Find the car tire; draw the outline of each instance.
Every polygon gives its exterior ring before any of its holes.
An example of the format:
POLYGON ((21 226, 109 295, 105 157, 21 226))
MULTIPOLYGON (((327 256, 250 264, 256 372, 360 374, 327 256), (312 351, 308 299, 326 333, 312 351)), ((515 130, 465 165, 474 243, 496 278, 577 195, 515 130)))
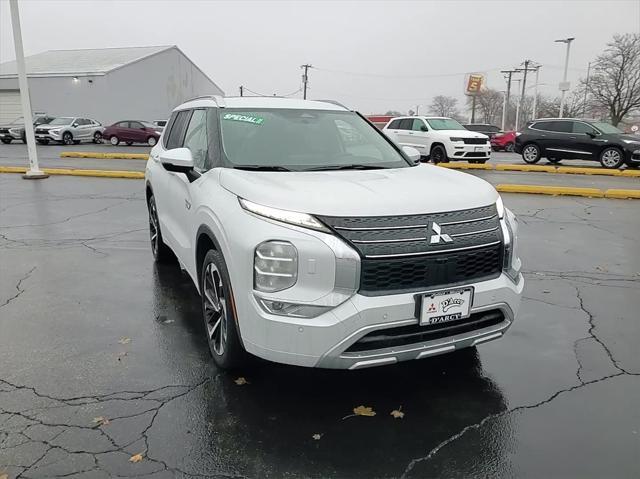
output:
POLYGON ((234 369, 238 368, 246 363, 248 356, 240 340, 237 328, 237 320, 235 313, 233 294, 225 261, 221 253, 216 250, 209 250, 205 256, 201 270, 200 286, 203 322, 210 352, 217 366, 223 369, 234 369))
POLYGON ((431 161, 435 164, 442 163, 446 163, 450 161, 447 156, 446 151, 442 145, 436 145, 432 147, 430 155, 431 161))
POLYGON ((27 144, 26 134, 25 136, 24 134, 21 136, 21 140, 23 144, 27 144))
POLYGON ((10 144, 12 141, 12 139, 8 139, 4 138, 0 140, 2 143, 6 144, 10 144))
POLYGON ((151 136, 147 138, 147 144, 152 147, 156 145, 157 141, 157 140, 155 137, 151 136))
POLYGON ((540 160, 541 156, 541 150, 537 145, 533 143, 529 143, 523 147, 522 152, 522 157, 524 162, 528 164, 535 164, 540 160))
POLYGON ((103 141, 102 133, 100 132, 95 132, 93 136, 93 143, 97 144, 101 144, 103 141))
POLYGON ((66 145, 70 145, 74 143, 72 134, 69 132, 65 132, 62 137, 62 143, 66 145))
POLYGON ((127 146, 131 146, 133 143, 132 141, 129 141, 125 142, 127 146))
POLYGON ((624 154, 619 148, 615 147, 608 147, 603 149, 600 155, 599 159, 601 164, 604 168, 611 169, 617 169, 621 167, 624 162, 624 154))
POLYGON ((149 230, 152 253, 156 263, 164 264, 172 262, 175 257, 169 247, 164 243, 161 232, 154 195, 152 194, 148 200, 149 230))
POLYGON ((109 140, 111 144, 111 145, 116 146, 120 143, 120 139, 115 135, 112 135, 109 140))
POLYGON ((505 144, 504 151, 507 152, 513 152, 515 148, 515 144, 512 142, 505 144))
POLYGON ((49 144, 49 140, 45 140, 47 139, 43 140, 37 140, 37 143, 43 145, 47 145, 49 144))
POLYGON ((81 143, 81 141, 79 140, 75 140, 74 139, 73 144, 77 145, 81 143))

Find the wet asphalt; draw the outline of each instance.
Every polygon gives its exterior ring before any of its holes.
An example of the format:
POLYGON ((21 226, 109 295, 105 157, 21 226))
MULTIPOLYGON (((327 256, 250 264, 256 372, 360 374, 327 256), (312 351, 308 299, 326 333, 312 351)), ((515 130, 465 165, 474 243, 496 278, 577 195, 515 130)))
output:
POLYGON ((208 352, 195 288, 177 266, 154 267, 148 244, 147 220, 142 181, 55 177, 42 181, 23 181, 19 175, 0 174, 0 476, 39 478, 175 477, 320 478, 434 478, 438 477, 631 478, 640 476, 640 253, 640 217, 636 201, 503 194, 506 205, 518 213, 526 284, 521 313, 505 338, 471 350, 414 362, 359 371, 310 370, 257 361, 245 370, 227 374, 214 368, 208 352), (371 406, 376 416, 353 416, 353 407, 371 406), (393 418, 393 410, 404 412, 404 418, 393 418))

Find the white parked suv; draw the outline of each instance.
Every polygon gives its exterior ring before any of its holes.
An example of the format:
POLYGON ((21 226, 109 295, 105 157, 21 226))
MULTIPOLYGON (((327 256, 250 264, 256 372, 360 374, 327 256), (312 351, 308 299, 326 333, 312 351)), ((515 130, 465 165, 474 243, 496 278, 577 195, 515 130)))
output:
POLYGON ((435 163, 446 162, 456 160, 463 160, 473 163, 484 163, 490 159, 491 149, 490 141, 488 136, 480 133, 469 131, 455 119, 444 117, 411 116, 391 119, 383 130, 391 139, 401 146, 410 146, 415 148, 420 152, 422 159, 430 159, 435 163))
POLYGON ((524 283, 516 240, 517 222, 493 187, 477 177, 420 163, 418 152, 411 148, 401 149, 359 114, 335 103, 277 98, 226 98, 211 96, 188 101, 174 110, 159 143, 152 149, 146 169, 146 190, 152 251, 157 262, 177 260, 193 281, 201 296, 203 320, 211 353, 217 365, 228 369, 242 363, 248 353, 277 362, 313 367, 356 369, 428 357, 500 338, 516 318, 524 283))

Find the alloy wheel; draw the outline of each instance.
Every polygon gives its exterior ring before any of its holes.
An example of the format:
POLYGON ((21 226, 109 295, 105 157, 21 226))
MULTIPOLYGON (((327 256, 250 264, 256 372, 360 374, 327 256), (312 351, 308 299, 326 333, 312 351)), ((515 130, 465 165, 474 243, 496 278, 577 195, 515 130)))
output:
POLYGON ((63 136, 63 142, 65 145, 69 145, 73 144, 73 139, 71 135, 72 134, 66 133, 63 136))
POLYGON ((536 146, 530 145, 525 148, 523 152, 523 156, 526 162, 533 162, 537 161, 538 157, 538 150, 536 146))
POLYGON ((207 338, 210 344, 217 355, 222 356, 225 352, 227 340, 227 308, 222 276, 220 272, 214 263, 209 263, 206 267, 204 276, 203 289, 205 322, 207 331, 207 338))
POLYGON ((158 252, 159 244, 159 230, 158 223, 157 212, 154 199, 152 198, 149 204, 149 217, 150 239, 153 255, 156 256, 158 252))
POLYGON ((614 149, 609 149, 603 153, 602 158, 602 162, 605 167, 610 168, 616 168, 620 164, 621 160, 621 156, 619 151, 614 149))
POLYGON ((147 142, 149 146, 154 146, 156 145, 156 141, 155 137, 149 137, 147 142))

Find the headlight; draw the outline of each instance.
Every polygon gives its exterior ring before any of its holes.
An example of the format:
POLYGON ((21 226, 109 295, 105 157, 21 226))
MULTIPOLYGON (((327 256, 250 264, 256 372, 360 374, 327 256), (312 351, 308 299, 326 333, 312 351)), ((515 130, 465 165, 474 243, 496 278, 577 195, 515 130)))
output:
POLYGON ((510 210, 506 209, 504 211, 505 216, 501 222, 503 231, 504 241, 504 252, 503 269, 505 273, 512 281, 517 282, 520 272, 522 264, 520 259, 517 254, 518 244, 517 234, 518 232, 518 223, 514 214, 510 210))
POLYGON ((297 282, 298 260, 298 256, 296 248, 291 243, 283 241, 267 241, 257 246, 255 250, 254 261, 254 289, 258 291, 267 292, 274 292, 283 290, 291 287, 297 282))
POLYGON ((51 133, 58 134, 60 131, 60 129, 53 129, 48 131, 51 133))
POLYGON ((13 128, 11 129, 9 129, 9 131, 11 134, 15 134, 17 135, 21 133, 21 129, 13 128))
POLYGON ((251 212, 257 215, 277 221, 305 228, 313 229, 319 231, 330 233, 327 227, 322 224, 321 222, 311 215, 304 213, 283 210, 262 205, 257 204, 242 198, 238 198, 241 206, 246 210, 251 212))
POLYGON ((450 137, 450 141, 453 142, 460 142, 464 141, 463 138, 457 137, 450 137))

